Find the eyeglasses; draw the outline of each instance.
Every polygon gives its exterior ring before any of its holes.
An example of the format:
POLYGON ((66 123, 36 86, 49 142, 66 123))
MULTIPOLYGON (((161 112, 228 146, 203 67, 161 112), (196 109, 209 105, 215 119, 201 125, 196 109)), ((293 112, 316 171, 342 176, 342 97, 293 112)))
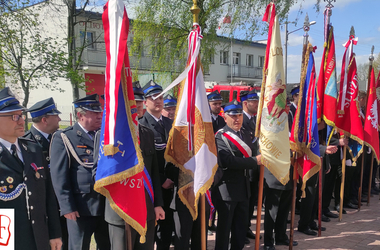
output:
POLYGON ((23 115, 0 115, 0 117, 12 117, 12 120, 16 122, 17 122, 22 118, 24 120, 26 119, 26 115, 22 114, 23 115))

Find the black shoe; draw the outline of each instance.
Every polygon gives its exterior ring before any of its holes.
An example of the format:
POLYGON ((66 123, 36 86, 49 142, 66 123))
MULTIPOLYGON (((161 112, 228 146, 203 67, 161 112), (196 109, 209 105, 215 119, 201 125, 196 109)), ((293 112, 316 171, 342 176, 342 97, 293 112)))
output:
MULTIPOLYGON (((310 227, 310 229, 317 231, 318 231, 318 226, 317 225, 308 226, 310 227)), ((326 228, 321 226, 321 231, 326 231, 326 228)))
POLYGON ((358 206, 353 204, 350 202, 346 204, 345 203, 344 207, 354 209, 358 209, 358 206))
POLYGON ((379 188, 375 186, 373 187, 372 188, 372 189, 380 193, 380 188, 379 188))
POLYGON ((309 228, 308 228, 304 230, 302 230, 298 229, 298 231, 307 235, 316 236, 317 234, 318 233, 314 231, 309 228))
POLYGON ((257 219, 257 215, 253 215, 252 214, 251 219, 257 219))
POLYGON ((350 202, 355 205, 358 205, 358 201, 355 197, 355 199, 351 199, 351 201, 350 202))
POLYGON ((321 220, 324 222, 330 222, 330 219, 326 216, 323 214, 322 214, 321 218, 322 216, 321 220))
POLYGON ((275 247, 273 246, 264 246, 264 250, 275 250, 275 247))
POLYGON ((291 222, 291 220, 289 219, 287 219, 287 224, 290 224, 291 222))
POLYGON ((247 244, 245 245, 250 244, 250 240, 246 237, 245 240, 245 244, 247 244))
POLYGON ((251 229, 248 229, 246 236, 247 238, 254 239, 256 238, 255 234, 253 233, 251 229))
MULTIPOLYGON (((290 240, 288 239, 285 241, 279 241, 277 242, 276 240, 276 245, 284 245, 289 246, 290 242, 290 240)), ((293 241, 293 246, 297 246, 298 244, 298 242, 297 241, 293 241)))
POLYGON ((372 188, 371 190, 371 194, 375 195, 379 195, 379 192, 375 190, 372 188))
POLYGON ((331 218, 337 218, 340 216, 336 214, 335 214, 330 211, 323 214, 326 215, 324 216, 331 218))
MULTIPOLYGON (((340 205, 336 205, 334 208, 339 214, 340 211, 340 205)), ((342 211, 342 214, 346 214, 346 210, 344 208, 342 211)))

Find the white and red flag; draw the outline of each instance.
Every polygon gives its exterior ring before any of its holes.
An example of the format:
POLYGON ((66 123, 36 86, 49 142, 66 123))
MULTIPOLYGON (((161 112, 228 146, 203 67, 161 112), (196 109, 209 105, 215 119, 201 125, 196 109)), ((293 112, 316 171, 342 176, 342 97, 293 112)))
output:
POLYGON ((110 0, 104 7, 103 22, 107 61, 106 68, 105 99, 105 106, 103 116, 100 139, 98 166, 96 174, 95 190, 107 197, 113 210, 141 235, 140 242, 145 242, 147 212, 145 194, 145 189, 153 201, 153 191, 149 174, 144 167, 143 160, 139 145, 138 132, 137 110, 133 92, 132 81, 127 45, 127 41, 129 29, 129 20, 122 0, 110 0))
POLYGON ((370 82, 370 86, 367 92, 368 98, 366 109, 366 113, 364 127, 364 143, 373 150, 376 159, 379 164, 379 149, 378 118, 379 104, 377 97, 375 81, 374 69, 372 67, 370 82))

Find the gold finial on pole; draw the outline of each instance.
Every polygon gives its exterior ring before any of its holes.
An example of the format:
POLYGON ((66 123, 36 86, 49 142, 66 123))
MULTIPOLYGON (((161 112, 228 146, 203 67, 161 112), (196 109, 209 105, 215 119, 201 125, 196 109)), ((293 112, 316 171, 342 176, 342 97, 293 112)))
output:
POLYGON ((193 14, 193 23, 199 23, 199 17, 200 9, 197 5, 197 0, 193 0, 193 5, 190 10, 191 10, 191 11, 193 14))

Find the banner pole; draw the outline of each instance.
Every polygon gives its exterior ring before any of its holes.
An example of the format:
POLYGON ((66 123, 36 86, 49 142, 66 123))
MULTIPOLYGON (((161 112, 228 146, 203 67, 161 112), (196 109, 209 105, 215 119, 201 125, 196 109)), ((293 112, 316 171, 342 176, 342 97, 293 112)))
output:
POLYGON ((319 171, 319 180, 318 197, 318 237, 321 237, 321 231, 322 223, 321 225, 322 211, 322 178, 323 172, 322 174, 323 168, 323 157, 320 157, 321 163, 321 167, 319 171))
POLYGON ((342 221, 343 206, 344 192, 345 175, 346 165, 346 147, 344 147, 343 157, 342 164, 342 171, 340 195, 340 202, 339 217, 339 221, 342 221))
POLYGON ((295 212, 296 198, 296 194, 298 175, 298 167, 296 159, 297 159, 297 154, 295 151, 294 155, 293 168, 293 182, 292 199, 291 214, 290 233, 289 246, 289 250, 292 250, 293 248, 294 230, 294 224, 295 212))
POLYGON ((261 217, 262 203, 263 195, 263 191, 264 173, 264 165, 260 165, 260 166, 259 185, 257 210, 256 227, 256 228, 255 249, 259 249, 260 245, 260 235, 261 217))
POLYGON ((126 240, 126 244, 127 250, 133 250, 132 245, 132 243, 131 228, 129 224, 125 223, 125 228, 126 240))
POLYGON ((206 236, 207 232, 206 231, 206 227, 205 204, 205 194, 202 194, 200 198, 200 205, 201 227, 201 242, 202 250, 206 250, 207 249, 206 242, 206 236))

